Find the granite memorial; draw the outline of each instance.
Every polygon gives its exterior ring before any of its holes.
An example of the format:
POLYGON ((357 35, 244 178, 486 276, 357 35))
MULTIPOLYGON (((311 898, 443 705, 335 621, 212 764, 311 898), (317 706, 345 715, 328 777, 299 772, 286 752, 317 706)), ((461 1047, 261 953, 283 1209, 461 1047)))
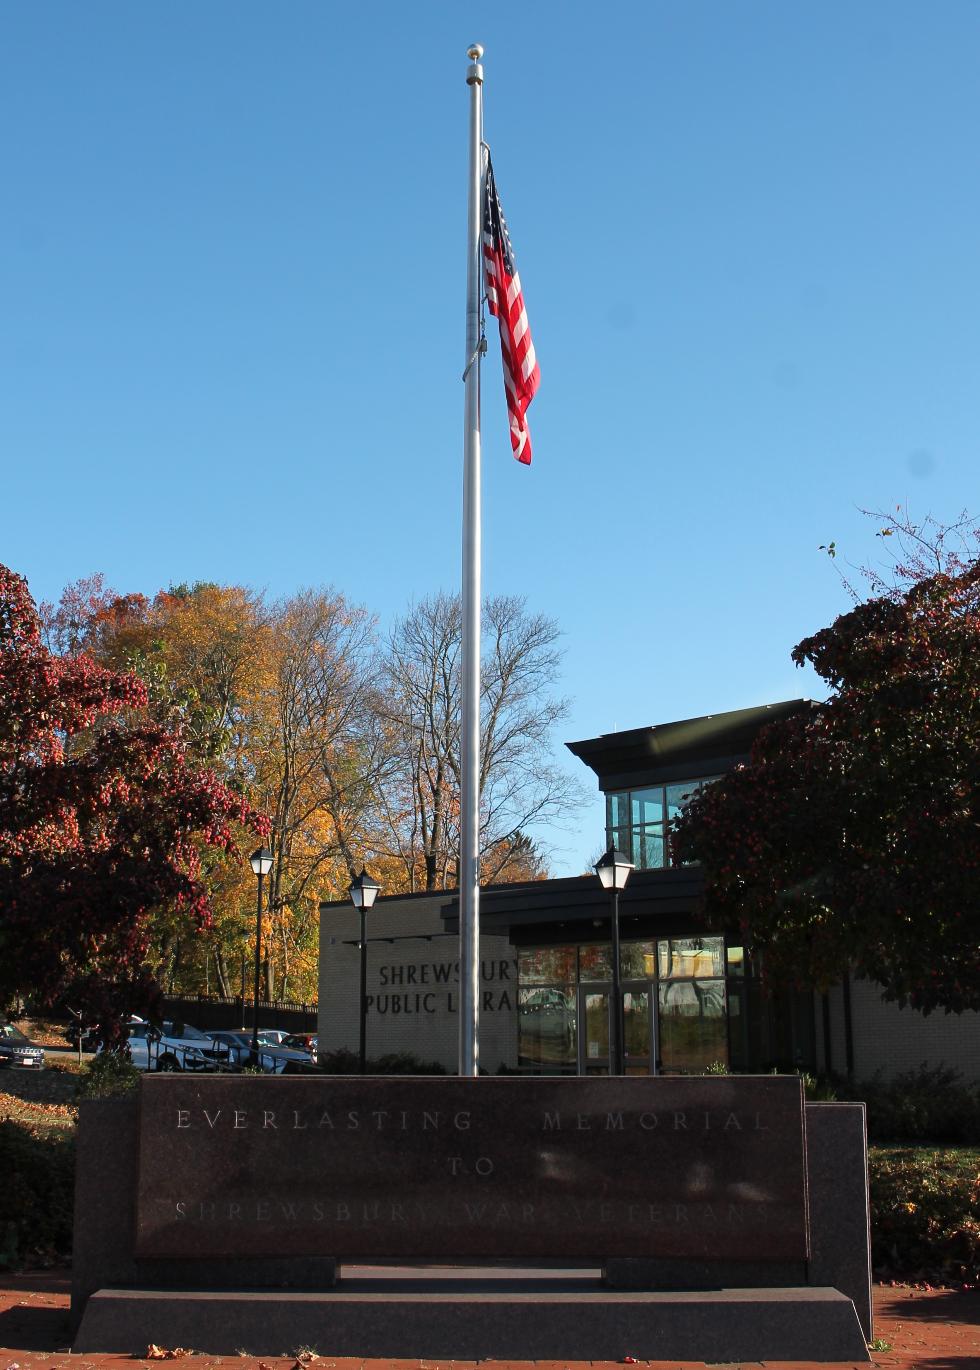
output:
POLYGON ((80 1128, 76 1263, 81 1262, 72 1296, 77 1350, 142 1350, 133 1341, 170 1340, 220 1354, 239 1348, 270 1355, 303 1341, 333 1354, 617 1358, 627 1352, 684 1359, 865 1358, 871 1318, 862 1106, 806 1106, 796 1077, 418 1078, 171 1076, 144 1079, 137 1101, 94 1101, 83 1110, 80 1128), (110 1137, 124 1165, 113 1195, 99 1170, 110 1137), (400 1261, 399 1276, 365 1278, 358 1265, 400 1261), (845 1213, 835 1195, 848 1156, 853 1175, 845 1213), (432 1264, 468 1267, 435 1273, 432 1264))

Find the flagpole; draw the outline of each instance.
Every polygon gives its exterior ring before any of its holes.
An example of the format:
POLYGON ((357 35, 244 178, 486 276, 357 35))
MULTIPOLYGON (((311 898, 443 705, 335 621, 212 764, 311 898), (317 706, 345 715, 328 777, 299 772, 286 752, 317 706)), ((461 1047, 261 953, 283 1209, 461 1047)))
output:
POLYGON ((459 1075, 477 1076, 479 1068, 478 1030, 479 1012, 479 826, 481 606, 481 490, 480 376, 482 273, 482 234, 483 122, 481 46, 475 43, 468 50, 469 64, 466 79, 470 89, 465 388, 462 565, 461 711, 460 774, 461 795, 459 897, 460 921, 459 991, 459 1075))

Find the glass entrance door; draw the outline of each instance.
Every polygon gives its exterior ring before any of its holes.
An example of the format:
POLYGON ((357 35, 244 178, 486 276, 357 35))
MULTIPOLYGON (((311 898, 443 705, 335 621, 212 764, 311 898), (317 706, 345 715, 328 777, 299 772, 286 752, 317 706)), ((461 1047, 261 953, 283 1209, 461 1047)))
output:
POLYGON ((579 985, 579 1022, 582 1026, 579 1035, 580 1048, 579 1071, 580 1075, 608 1075, 610 1066, 610 995, 607 987, 579 985))
POLYGON ((656 1073, 656 1036, 651 987, 646 983, 624 986, 622 990, 624 1030, 624 1073, 628 1075, 656 1073))
MULTIPOLYGON (((656 1074, 656 1031, 651 987, 646 982, 622 986, 624 1037, 624 1074, 656 1074)), ((579 985, 578 1019, 581 1025, 579 1073, 585 1075, 609 1074, 611 1043, 611 994, 608 986, 579 985)))

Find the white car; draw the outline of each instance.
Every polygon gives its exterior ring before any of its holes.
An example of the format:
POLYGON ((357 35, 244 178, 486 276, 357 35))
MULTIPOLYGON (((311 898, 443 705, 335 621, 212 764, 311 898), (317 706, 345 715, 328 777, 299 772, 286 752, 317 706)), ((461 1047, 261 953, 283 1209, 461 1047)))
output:
POLYGON ((162 1031, 149 1023, 134 1023, 129 1026, 128 1048, 132 1064, 139 1070, 212 1072, 228 1065, 228 1050, 197 1029, 187 1024, 167 1020, 162 1024, 162 1031))

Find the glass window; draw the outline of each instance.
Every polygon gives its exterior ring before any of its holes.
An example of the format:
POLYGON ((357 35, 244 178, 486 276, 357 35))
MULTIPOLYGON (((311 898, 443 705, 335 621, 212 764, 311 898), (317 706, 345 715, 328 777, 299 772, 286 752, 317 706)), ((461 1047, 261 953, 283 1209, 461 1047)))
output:
POLYGON ((629 827, 620 829, 611 829, 607 835, 608 839, 617 849, 628 857, 635 864, 633 853, 632 831, 629 827))
POLYGON ((633 830, 633 840, 632 859, 637 869, 651 869, 660 868, 665 865, 664 835, 662 826, 637 828, 633 830))
POLYGON ((611 979, 611 947, 607 945, 597 945, 579 946, 579 981, 584 982, 611 979))
POLYGON ((663 982, 659 985, 659 1045, 662 1068, 666 1071, 682 1073, 702 1073, 715 1062, 728 1063, 725 984, 723 980, 691 981, 663 982))
POLYGON ((679 816, 689 799, 717 777, 692 779, 669 784, 606 794, 606 837, 633 860, 638 869, 659 869, 672 863, 667 841, 670 822, 679 816))
POLYGON ((651 1044, 650 999, 648 990, 643 990, 638 993, 627 991, 623 993, 624 1073, 649 1073, 651 1044))
POLYGON ((585 1074, 608 1074, 609 1064, 609 995, 605 992, 584 994, 584 1007, 585 1021, 583 1026, 584 1040, 585 1074))
POLYGON ((518 1056, 520 1065, 534 1068, 543 1073, 575 1073, 577 1064, 576 993, 574 985, 567 985, 518 989, 518 1056))
POLYGON ((607 794, 606 809, 607 807, 606 822, 607 829, 615 829, 628 827, 630 821, 629 816, 629 792, 607 794))
POLYGON ((652 788, 630 791, 630 821, 633 826, 663 822, 664 791, 662 786, 652 788))
POLYGON ((573 945, 549 948, 533 949, 521 949, 518 954, 519 964, 519 981, 524 985, 563 983, 574 982, 576 975, 576 949, 573 945))
POLYGON ((621 978, 626 979, 653 979, 656 974, 656 950, 654 942, 627 942, 621 944, 621 978))
POLYGON ((744 975, 745 964, 744 947, 729 946, 726 953, 727 959, 727 969, 729 975, 744 975))
MULTIPOLYGON (((654 979, 657 973, 656 954, 656 943, 650 942, 623 942, 620 949, 621 967, 621 978, 625 980, 636 979, 654 979)), ((611 946, 607 944, 583 946, 579 947, 579 981, 584 983, 611 979, 611 946)))
MULTIPOLYGON (((741 1010, 742 979, 725 980, 725 975, 739 975, 744 949, 732 947, 727 954, 723 936, 624 941, 621 946, 621 976, 623 981, 624 1041, 628 1071, 645 1073, 649 1068, 653 1037, 650 1013, 656 1000, 659 1023, 658 1052, 662 1070, 675 1073, 701 1073, 714 1063, 729 1063, 729 1013, 734 1017, 740 1031, 745 1020, 741 1010)), ((539 1074, 577 1074, 580 1050, 585 1074, 608 1071, 608 1026, 611 947, 607 941, 571 946, 519 950, 518 1019, 519 1066, 539 1074)), ((745 1056, 736 1043, 732 1046, 732 1062, 739 1064, 745 1056)))
POLYGON ((698 792, 700 785, 698 781, 688 781, 666 786, 668 817, 672 819, 678 817, 691 797, 698 792))
POLYGON ((720 937, 670 939, 669 951, 665 957, 663 949, 667 944, 661 943, 660 963, 661 977, 672 979, 711 976, 722 976, 724 972, 724 940, 720 937))

